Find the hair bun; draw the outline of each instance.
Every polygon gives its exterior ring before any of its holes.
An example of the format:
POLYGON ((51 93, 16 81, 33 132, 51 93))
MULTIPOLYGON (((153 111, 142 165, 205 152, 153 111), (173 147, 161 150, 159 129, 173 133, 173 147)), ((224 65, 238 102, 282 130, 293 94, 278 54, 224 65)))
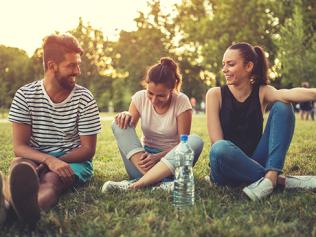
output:
POLYGON ((162 57, 160 60, 160 64, 163 66, 167 66, 169 67, 176 68, 177 65, 176 64, 172 58, 168 57, 162 57))

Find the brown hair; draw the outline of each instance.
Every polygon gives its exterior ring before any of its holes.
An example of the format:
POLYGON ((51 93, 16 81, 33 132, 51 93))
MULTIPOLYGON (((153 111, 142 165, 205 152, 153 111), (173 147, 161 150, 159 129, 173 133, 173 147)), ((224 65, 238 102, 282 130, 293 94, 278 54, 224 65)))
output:
POLYGON ((163 57, 160 59, 160 63, 154 65, 150 67, 147 71, 146 76, 144 82, 148 83, 152 82, 156 84, 162 84, 166 85, 168 89, 174 89, 178 92, 180 91, 181 85, 182 80, 180 72, 179 67, 172 58, 168 57, 163 57))
POLYGON ((64 60, 64 55, 67 53, 78 53, 82 56, 83 51, 77 39, 73 36, 69 34, 64 34, 60 35, 50 35, 46 37, 45 38, 43 44, 43 56, 44 70, 46 71, 48 67, 47 63, 48 63, 49 60, 53 60, 57 63, 59 63, 64 60))
POLYGON ((265 85, 269 83, 268 76, 268 62, 263 50, 262 47, 258 46, 252 46, 252 45, 248 43, 243 42, 241 43, 236 43, 232 45, 227 49, 230 49, 239 50, 240 53, 246 65, 249 62, 253 62, 254 65, 251 76, 254 81, 254 84, 265 85))

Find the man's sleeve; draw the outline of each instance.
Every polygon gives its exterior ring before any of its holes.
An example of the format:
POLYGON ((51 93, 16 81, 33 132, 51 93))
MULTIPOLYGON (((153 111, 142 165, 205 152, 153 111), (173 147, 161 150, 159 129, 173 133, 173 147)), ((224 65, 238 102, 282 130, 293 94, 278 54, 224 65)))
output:
POLYGON ((9 121, 14 122, 26 124, 31 125, 31 119, 30 112, 26 99, 22 90, 20 88, 16 93, 13 99, 9 113, 9 118, 8 116, 9 121))
POLYGON ((79 135, 93 135, 98 134, 101 130, 100 118, 99 113, 98 107, 95 100, 91 94, 88 95, 90 96, 84 96, 80 104, 78 127, 79 135))

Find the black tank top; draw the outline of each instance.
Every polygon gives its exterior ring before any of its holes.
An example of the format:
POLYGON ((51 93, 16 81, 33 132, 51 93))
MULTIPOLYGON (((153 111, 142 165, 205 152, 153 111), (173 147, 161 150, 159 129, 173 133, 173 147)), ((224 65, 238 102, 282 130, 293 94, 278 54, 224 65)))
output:
POLYGON ((253 153, 260 139, 262 134, 263 124, 263 116, 262 114, 259 96, 259 85, 255 85, 251 93, 248 97, 244 102, 240 102, 236 100, 227 85, 221 86, 221 91, 222 103, 220 111, 220 120, 225 140, 229 140, 243 150, 248 156, 252 156, 253 153))

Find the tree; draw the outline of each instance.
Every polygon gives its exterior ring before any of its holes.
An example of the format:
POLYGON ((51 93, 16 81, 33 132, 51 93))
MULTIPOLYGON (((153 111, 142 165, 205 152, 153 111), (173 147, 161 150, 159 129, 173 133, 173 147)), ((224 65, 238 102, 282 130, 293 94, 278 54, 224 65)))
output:
POLYGON ((139 15, 135 20, 137 26, 137 30, 131 32, 121 31, 118 41, 114 43, 112 56, 113 62, 113 66, 117 73, 117 78, 113 78, 118 82, 113 83, 113 90, 117 93, 113 96, 114 110, 126 110, 130 101, 130 96, 139 90, 143 88, 142 82, 146 73, 147 68, 151 65, 157 63, 162 56, 174 56, 169 53, 166 36, 158 26, 159 24, 159 19, 163 19, 160 13, 160 6, 157 1, 153 1, 156 4, 150 5, 152 7, 150 13, 146 15, 140 11, 139 15))
POLYGON ((33 78, 30 78, 27 72, 29 64, 29 59, 25 51, 17 48, 7 47, 0 44, 0 81, 1 85, 0 90, 0 108, 9 108, 12 100, 18 88, 24 84, 33 80, 33 78))
POLYGON ((314 37, 310 39, 310 46, 306 51, 306 56, 305 61, 307 64, 305 75, 306 77, 305 79, 311 83, 309 84, 313 87, 315 87, 316 85, 316 69, 315 65, 316 59, 316 33, 314 33, 314 37))
POLYGON ((278 47, 278 58, 281 62, 281 68, 280 72, 282 77, 282 83, 292 86, 297 86, 301 85, 301 82, 308 80, 307 73, 307 63, 305 59, 308 42, 305 32, 304 27, 306 30, 303 20, 302 9, 302 5, 300 1, 297 1, 297 5, 296 5, 293 13, 293 17, 286 20, 284 26, 282 26, 279 34, 275 41, 278 47))
POLYGON ((79 23, 77 27, 69 32, 76 37, 84 50, 84 52, 81 58, 82 59, 81 68, 81 74, 78 78, 78 83, 81 85, 87 87, 91 91, 98 103, 99 109, 103 111, 107 111, 109 102, 111 97, 112 74, 114 73, 114 69, 112 65, 111 50, 112 52, 112 43, 104 38, 103 33, 99 30, 93 28, 89 23, 85 24, 81 18, 79 18, 79 23))
POLYGON ((183 49, 183 57, 187 57, 191 63, 200 65, 203 71, 207 71, 212 72, 215 76, 215 80, 211 80, 212 85, 219 85, 222 78, 220 71, 221 67, 222 56, 226 48, 234 42, 245 41, 255 45, 262 45, 269 53, 269 57, 273 60, 276 53, 276 48, 272 40, 271 36, 277 32, 279 28, 279 14, 282 8, 281 4, 277 2, 258 0, 251 1, 241 0, 184 0, 177 8, 178 13, 175 19, 175 25, 178 29, 180 36, 179 46, 183 49))

